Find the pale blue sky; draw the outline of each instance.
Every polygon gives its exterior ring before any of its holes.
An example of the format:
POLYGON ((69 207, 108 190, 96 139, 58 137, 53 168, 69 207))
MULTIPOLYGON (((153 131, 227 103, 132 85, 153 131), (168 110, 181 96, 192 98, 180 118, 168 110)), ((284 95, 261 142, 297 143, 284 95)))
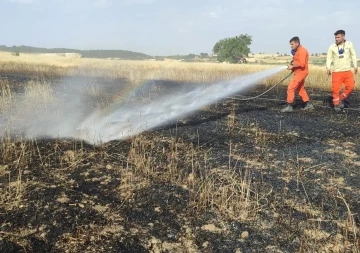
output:
POLYGON ((120 49, 141 52, 152 55, 184 54, 205 52, 211 53, 214 44, 220 39, 246 33, 253 36, 252 52, 280 53, 286 53, 290 52, 288 40, 294 36, 299 36, 303 45, 312 53, 326 52, 329 46, 334 40, 334 32, 339 29, 347 30, 346 38, 354 43, 356 49, 360 50, 360 0, 344 0, 340 1, 328 0, 188 0, 50 0, 0 0, 0 32, 0 45, 26 45, 51 48, 60 47, 79 49, 120 49))

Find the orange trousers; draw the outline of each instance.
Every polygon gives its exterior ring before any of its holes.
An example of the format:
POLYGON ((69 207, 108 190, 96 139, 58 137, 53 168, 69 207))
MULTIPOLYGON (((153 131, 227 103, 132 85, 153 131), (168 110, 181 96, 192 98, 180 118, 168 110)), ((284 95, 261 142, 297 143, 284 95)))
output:
POLYGON ((305 80, 308 75, 308 71, 298 71, 300 72, 295 72, 288 86, 287 91, 287 102, 288 104, 292 104, 294 102, 295 96, 295 92, 297 92, 304 102, 306 102, 310 101, 309 97, 306 91, 304 86, 305 84, 305 80))
POLYGON ((332 75, 332 88, 331 90, 333 99, 333 103, 334 105, 338 105, 342 99, 343 100, 349 96, 354 89, 355 85, 355 81, 353 73, 349 70, 350 71, 338 72, 333 72, 332 75), (344 84, 345 88, 343 94, 339 94, 341 93, 342 84, 344 84))

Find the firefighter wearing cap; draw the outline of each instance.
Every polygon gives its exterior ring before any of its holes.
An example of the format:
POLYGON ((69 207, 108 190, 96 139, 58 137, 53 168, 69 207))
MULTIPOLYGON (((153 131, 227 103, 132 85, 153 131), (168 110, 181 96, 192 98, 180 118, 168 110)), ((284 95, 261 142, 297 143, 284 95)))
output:
POLYGON ((344 106, 344 101, 352 92, 355 86, 355 80, 354 75, 351 70, 354 69, 355 75, 358 71, 357 64, 357 60, 355 51, 352 42, 345 40, 345 30, 339 30, 334 33, 335 37, 335 43, 329 46, 326 65, 327 69, 327 73, 332 76, 332 86, 331 90, 333 99, 334 109, 338 112, 342 110, 344 106), (341 90, 343 83, 345 88, 342 94, 341 90))
POLYGON ((309 54, 306 48, 301 45, 299 37, 293 37, 289 42, 292 50, 293 58, 292 63, 288 66, 288 70, 292 70, 294 73, 294 75, 290 82, 288 86, 287 93, 287 106, 280 112, 289 112, 293 111, 293 107, 295 96, 296 91, 302 99, 302 101, 306 104, 303 110, 307 110, 314 109, 314 106, 311 104, 310 99, 306 91, 304 86, 305 84, 305 80, 309 73, 308 66, 308 62, 309 54))

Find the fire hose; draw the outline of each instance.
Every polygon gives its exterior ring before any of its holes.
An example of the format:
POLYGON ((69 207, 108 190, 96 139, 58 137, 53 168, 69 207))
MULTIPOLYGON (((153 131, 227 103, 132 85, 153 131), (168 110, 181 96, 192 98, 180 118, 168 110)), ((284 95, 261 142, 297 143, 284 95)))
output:
POLYGON ((269 92, 276 87, 286 80, 291 74, 292 76, 293 70, 292 72, 282 79, 281 81, 274 85, 264 92, 256 96, 252 97, 245 98, 241 99, 237 99, 235 100, 245 101, 249 100, 253 100, 262 96, 269 92))

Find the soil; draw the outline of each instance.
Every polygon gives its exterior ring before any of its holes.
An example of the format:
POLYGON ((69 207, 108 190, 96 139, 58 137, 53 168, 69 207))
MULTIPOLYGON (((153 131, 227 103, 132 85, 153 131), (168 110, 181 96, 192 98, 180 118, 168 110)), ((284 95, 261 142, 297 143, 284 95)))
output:
MULTIPOLYGON (((250 96, 259 94, 267 88, 259 86, 249 92, 219 101, 172 124, 142 134, 144 142, 153 142, 166 153, 173 141, 183 143, 184 147, 196 147, 198 152, 207 151, 207 167, 212 168, 230 168, 241 175, 246 169, 250 173, 252 189, 265 198, 259 200, 259 209, 253 211, 254 217, 241 219, 221 213, 221 206, 210 206, 200 208, 194 204, 191 191, 174 180, 166 180, 161 176, 167 164, 161 157, 150 165, 163 167, 149 168, 153 173, 144 173, 138 165, 130 166, 126 163, 133 150, 134 140, 115 141, 96 147, 74 140, 46 139, 26 142, 27 158, 19 159, 24 149, 24 141, 0 147, 3 157, 6 151, 11 155, 0 161, 0 252, 220 252, 330 252, 353 252, 360 247, 358 228, 359 224, 360 196, 359 170, 360 166, 360 111, 352 110, 336 113, 331 106, 329 92, 307 88, 316 110, 301 111, 302 102, 297 100, 295 111, 285 114, 278 111, 283 108, 286 91, 285 86, 279 86, 260 99, 240 102, 242 95, 250 96)), ((360 93, 355 91, 348 100, 349 108, 357 109, 360 105, 360 93)), ((187 173, 192 170, 187 167, 178 167, 179 173, 187 173)), ((179 160, 185 159, 187 149, 180 153, 179 160)))

